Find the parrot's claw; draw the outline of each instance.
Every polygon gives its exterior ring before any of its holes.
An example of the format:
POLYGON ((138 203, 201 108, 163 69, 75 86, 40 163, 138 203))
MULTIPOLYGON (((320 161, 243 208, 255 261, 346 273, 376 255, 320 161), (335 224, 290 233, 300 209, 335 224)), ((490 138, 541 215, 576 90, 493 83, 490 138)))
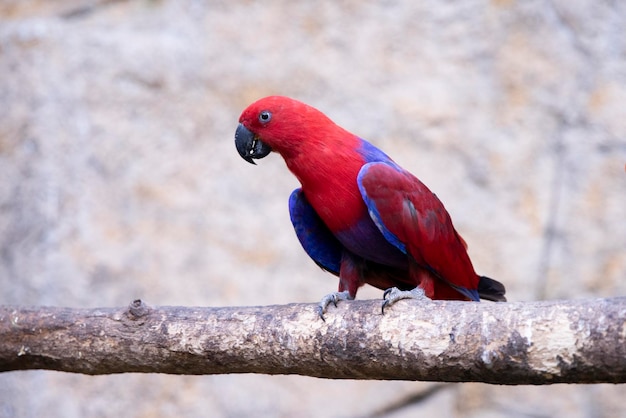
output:
POLYGON ((414 299, 424 301, 431 301, 425 294, 424 289, 417 287, 409 291, 400 291, 397 287, 393 287, 386 290, 383 295, 384 300, 382 304, 381 309, 383 315, 385 308, 391 306, 396 302, 403 299, 414 299))
POLYGON ((355 298, 351 297, 348 291, 343 291, 341 292, 334 292, 327 295, 323 297, 319 304, 317 308, 317 312, 320 318, 325 322, 324 313, 326 312, 328 305, 332 304, 336 307, 338 301, 351 300, 355 298))

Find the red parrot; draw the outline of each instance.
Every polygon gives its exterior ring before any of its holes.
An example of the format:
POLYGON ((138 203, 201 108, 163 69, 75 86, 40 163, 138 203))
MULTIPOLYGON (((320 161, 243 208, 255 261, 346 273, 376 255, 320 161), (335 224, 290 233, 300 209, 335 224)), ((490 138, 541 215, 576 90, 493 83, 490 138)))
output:
POLYGON ((505 301, 505 288, 501 283, 476 273, 468 256, 465 243, 455 229, 448 213, 439 199, 420 180, 397 164, 382 151, 370 143, 338 126, 317 109, 289 97, 271 96, 255 101, 241 113, 235 136, 236 148, 241 157, 251 164, 273 151, 279 153, 302 185, 291 194, 289 201, 290 216, 297 236, 304 249, 317 265, 339 277, 338 291, 324 297, 319 306, 319 313, 322 318, 329 304, 354 299, 359 287, 366 283, 384 290, 382 309, 401 299, 418 298, 476 301, 480 300, 505 301))

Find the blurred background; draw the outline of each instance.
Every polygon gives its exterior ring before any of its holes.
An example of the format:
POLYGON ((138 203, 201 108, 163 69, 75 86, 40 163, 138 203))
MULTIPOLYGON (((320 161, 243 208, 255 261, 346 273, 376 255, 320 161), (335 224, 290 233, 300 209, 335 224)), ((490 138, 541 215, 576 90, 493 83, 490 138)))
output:
MULTIPOLYGON (((240 112, 252 101, 270 94, 289 95, 319 108, 339 124, 379 146, 428 185, 441 198, 466 241, 477 271, 506 283, 509 301, 626 296, 626 2, 577 0, 340 1, 335 2, 146 0, 0 0, 0 304, 82 307, 124 306, 137 297, 152 305, 225 306, 315 302, 337 287, 337 279, 317 268, 300 247, 289 221, 287 199, 297 183, 277 154, 264 159, 255 167, 243 161, 234 149, 234 134, 240 112)), ((232 375, 214 376, 115 375, 91 377, 42 370, 0 374, 0 417, 156 417, 160 416, 271 417, 410 417, 418 415, 445 417, 626 417, 624 385, 505 387, 479 384, 450 384, 433 391, 437 383, 334 381, 295 376, 232 375), (423 393, 431 393, 425 400, 396 408, 392 406, 423 393)), ((359 298, 381 298, 382 291, 362 288, 359 298)))

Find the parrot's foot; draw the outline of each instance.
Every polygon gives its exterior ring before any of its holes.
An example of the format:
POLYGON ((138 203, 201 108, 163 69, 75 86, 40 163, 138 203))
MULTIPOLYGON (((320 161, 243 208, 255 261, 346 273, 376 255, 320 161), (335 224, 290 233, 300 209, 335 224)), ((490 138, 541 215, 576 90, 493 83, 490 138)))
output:
POLYGON ((424 289, 417 287, 409 291, 402 291, 395 287, 386 289, 383 295, 384 302, 382 303, 381 310, 382 314, 384 314, 384 309, 392 305, 396 302, 403 299, 413 299, 425 301, 431 301, 425 294, 424 289))
POLYGON ((328 305, 332 304, 336 307, 338 301, 353 300, 355 298, 350 296, 349 291, 344 291, 340 292, 334 292, 327 295, 323 297, 318 306, 317 312, 320 318, 325 322, 324 313, 326 312, 328 305))

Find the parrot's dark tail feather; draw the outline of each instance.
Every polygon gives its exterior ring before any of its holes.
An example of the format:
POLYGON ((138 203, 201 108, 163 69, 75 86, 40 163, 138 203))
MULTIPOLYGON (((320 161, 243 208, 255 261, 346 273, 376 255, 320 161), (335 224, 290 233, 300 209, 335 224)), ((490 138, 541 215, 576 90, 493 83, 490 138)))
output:
POLYGON ((497 281, 487 277, 483 276, 479 276, 479 281, 477 290, 481 299, 493 301, 498 302, 506 302, 506 298, 505 296, 506 290, 503 284, 497 281))

